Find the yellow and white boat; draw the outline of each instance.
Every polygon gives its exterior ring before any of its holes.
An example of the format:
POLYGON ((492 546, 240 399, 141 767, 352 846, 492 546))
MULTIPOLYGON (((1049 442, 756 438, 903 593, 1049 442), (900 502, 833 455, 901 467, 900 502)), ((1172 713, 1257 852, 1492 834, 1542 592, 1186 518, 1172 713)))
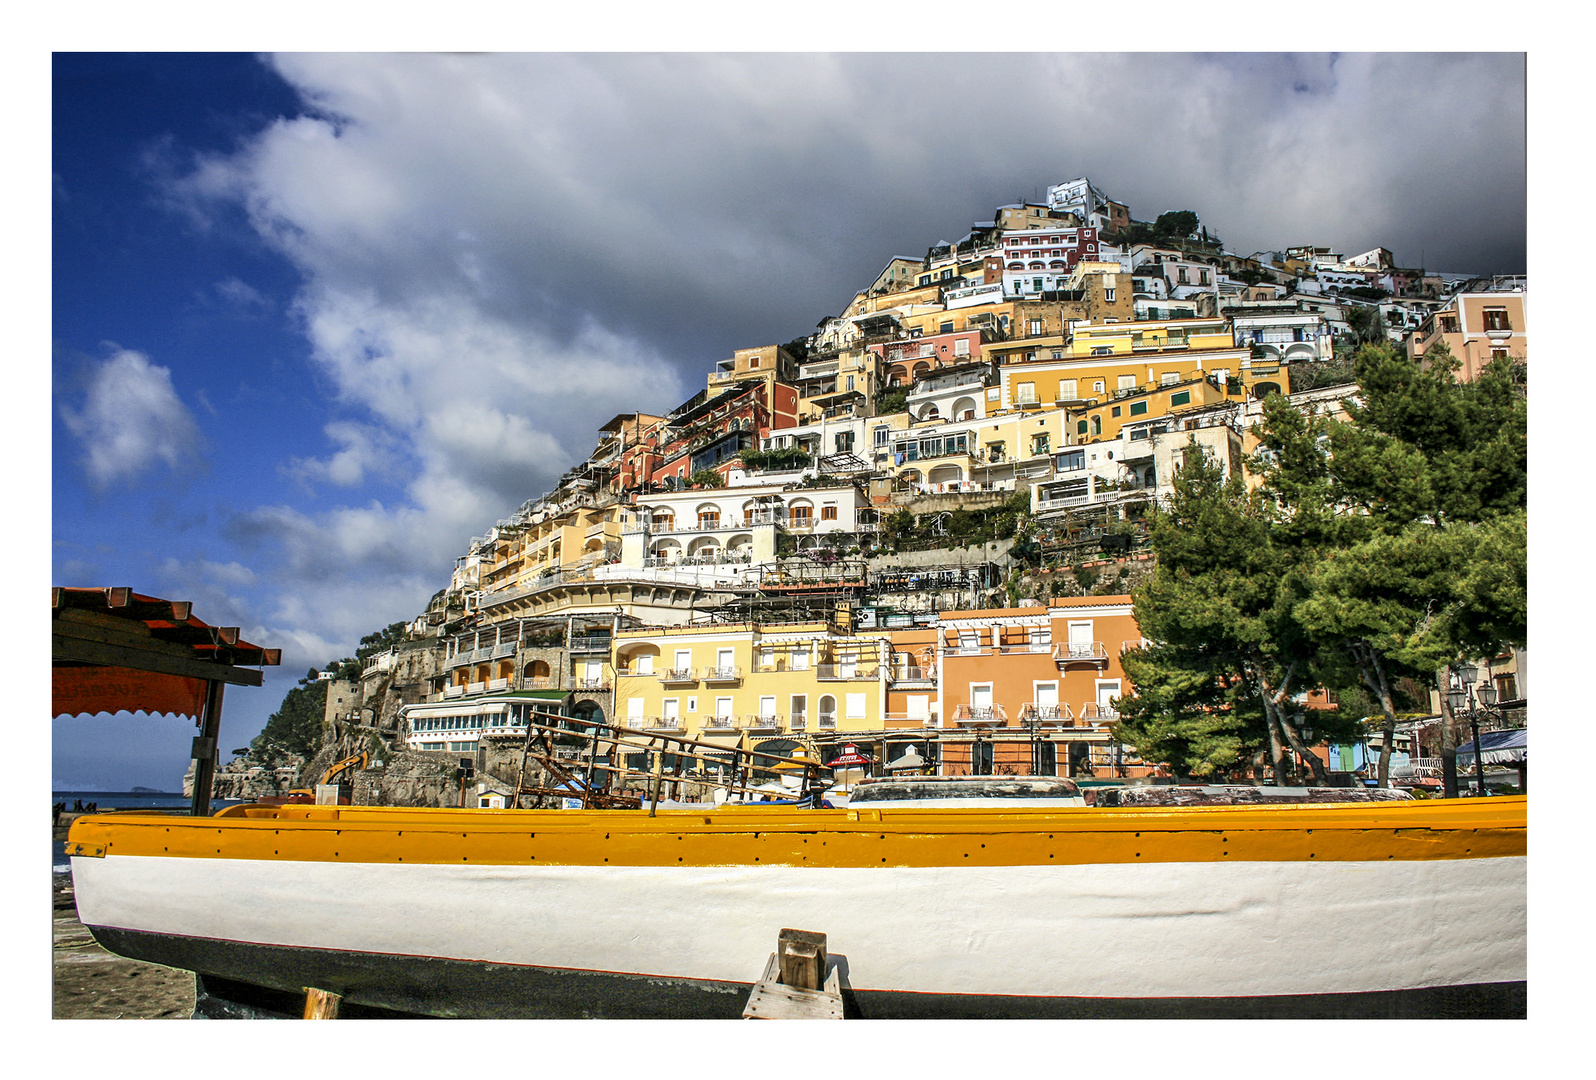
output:
POLYGON ((133 812, 79 818, 68 840, 80 919, 111 952, 198 972, 209 991, 288 996, 316 986, 355 1006, 437 1016, 737 1016, 782 927, 825 932, 851 1016, 1524 1016, 1526 995, 1526 798, 1394 802, 1118 809, 1093 806, 809 809, 728 805, 711 811, 505 811, 333 806, 234 806, 208 818, 133 812))

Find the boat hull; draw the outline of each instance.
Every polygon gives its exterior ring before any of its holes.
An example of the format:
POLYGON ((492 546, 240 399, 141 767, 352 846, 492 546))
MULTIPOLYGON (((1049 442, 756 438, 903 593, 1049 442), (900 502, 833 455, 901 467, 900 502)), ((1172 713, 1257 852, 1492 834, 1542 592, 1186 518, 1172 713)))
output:
POLYGON ((737 1016, 782 927, 825 931, 852 1013, 863 1016, 1523 1016, 1525 988, 1523 827, 1508 807, 1470 800, 1474 811, 1415 814, 1410 806, 1129 811, 742 811, 653 817, 625 812, 576 813, 319 810, 331 817, 171 818, 135 823, 118 814, 81 836, 97 857, 73 857, 80 918, 111 951, 293 995, 313 985, 375 1008, 438 1016, 737 1016))

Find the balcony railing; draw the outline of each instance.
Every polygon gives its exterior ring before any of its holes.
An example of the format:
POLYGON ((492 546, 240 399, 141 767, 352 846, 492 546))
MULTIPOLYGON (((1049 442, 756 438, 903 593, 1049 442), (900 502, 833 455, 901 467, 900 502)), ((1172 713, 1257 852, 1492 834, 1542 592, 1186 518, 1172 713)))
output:
POLYGON ((836 727, 836 717, 834 713, 827 713, 823 712, 818 715, 818 729, 832 729, 836 727))
POLYGON ((802 731, 806 729, 808 721, 806 714, 798 713, 791 716, 789 725, 789 729, 793 731, 802 731))
POLYGON ((741 667, 734 665, 717 667, 706 667, 701 678, 706 683, 727 683, 740 682, 742 678, 741 667))
POLYGON ((1060 703, 1041 703, 1031 702, 1022 706, 1019 721, 1023 724, 1033 724, 1039 726, 1073 726, 1075 719, 1069 705, 1060 703))
POLYGON ((465 695, 466 689, 464 685, 451 685, 444 688, 443 695, 446 698, 459 697, 465 695))
POLYGON ((522 681, 523 689, 549 689, 554 687, 554 681, 551 677, 543 676, 536 677, 524 677, 522 681))
POLYGON ((693 683, 697 681, 693 667, 688 667, 667 669, 659 674, 659 679, 663 684, 680 684, 693 683))
POLYGON ((1053 649, 1054 660, 1060 665, 1078 662, 1107 664, 1108 656, 1104 645, 1101 641, 1075 642, 1061 643, 1053 649))
POLYGON ((486 685, 487 691, 507 690, 511 680, 507 677, 503 677, 489 680, 486 685))
POLYGON ((646 717, 644 726, 651 730, 670 731, 681 731, 685 730, 681 717, 646 717))
POLYGON ((922 725, 928 727, 937 727, 937 719, 935 715, 925 714, 893 713, 888 713, 883 716, 884 722, 908 722, 922 725))
POLYGON ((726 731, 732 731, 737 730, 736 717, 729 715, 727 716, 707 716, 703 718, 703 730, 707 732, 726 731))
POLYGON ((1002 705, 996 704, 980 707, 966 705, 956 705, 953 719, 956 724, 1007 724, 1006 711, 1002 705))
POLYGON ((579 691, 606 691, 610 689, 610 684, 607 678, 600 677, 598 678, 587 678, 573 680, 573 689, 579 691))
POLYGON ((751 714, 744 717, 744 728, 751 732, 773 732, 781 729, 783 718, 781 714, 751 714))
POLYGON ((877 664, 822 664, 816 665, 816 678, 822 680, 848 680, 852 679, 873 680, 878 678, 880 669, 877 664))
POLYGON ((889 670, 889 681, 896 683, 913 682, 935 682, 935 670, 919 667, 905 666, 889 670))
POLYGON ((1082 705, 1079 717, 1081 721, 1088 723, 1107 723, 1115 721, 1120 717, 1114 706, 1092 702, 1087 702, 1082 705))
POLYGON ((1050 641, 1040 642, 1027 641, 1025 642, 1005 642, 1000 647, 1000 652, 1005 655, 1014 654, 1046 654, 1053 651, 1053 645, 1050 641))
POLYGON ((600 651, 605 652, 609 651, 612 639, 609 634, 603 635, 574 635, 571 639, 570 650, 587 652, 600 651))

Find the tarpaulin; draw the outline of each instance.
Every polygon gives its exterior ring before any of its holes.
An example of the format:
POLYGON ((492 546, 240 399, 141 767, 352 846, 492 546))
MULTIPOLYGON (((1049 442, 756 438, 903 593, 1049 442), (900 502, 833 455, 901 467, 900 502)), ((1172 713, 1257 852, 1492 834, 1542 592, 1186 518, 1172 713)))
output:
MULTIPOLYGON (((1481 759, 1485 764, 1498 764, 1520 762, 1527 760, 1527 728, 1488 732, 1480 735, 1481 759)), ((1466 757, 1471 762, 1475 754, 1475 743, 1471 740, 1457 748, 1457 758, 1460 765, 1466 757)))
POLYGON ((115 713, 121 711, 184 715, 198 719, 203 712, 208 682, 199 678, 151 672, 116 666, 86 666, 57 666, 52 668, 52 716, 115 713))

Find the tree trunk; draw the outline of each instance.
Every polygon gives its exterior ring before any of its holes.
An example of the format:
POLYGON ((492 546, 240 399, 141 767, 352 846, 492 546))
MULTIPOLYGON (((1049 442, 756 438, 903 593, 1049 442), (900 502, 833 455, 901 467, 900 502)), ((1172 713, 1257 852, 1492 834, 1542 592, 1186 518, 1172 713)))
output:
POLYGON ((1304 745, 1293 725, 1281 717, 1278 722, 1292 749, 1306 761, 1313 775, 1315 784, 1322 787, 1329 786, 1328 774, 1323 762, 1304 745))
POLYGON ((1394 695, 1379 651, 1367 640, 1348 641, 1349 650, 1359 667, 1361 677, 1380 703, 1384 719, 1382 730, 1382 745, 1377 771, 1377 787, 1389 788, 1390 759, 1394 742, 1396 717, 1394 707, 1394 695))
POLYGON ((1443 787, 1444 798, 1458 798, 1458 783, 1456 755, 1459 738, 1454 715, 1447 695, 1449 671, 1443 667, 1437 671, 1437 681, 1442 719, 1442 728, 1440 752, 1443 787))

